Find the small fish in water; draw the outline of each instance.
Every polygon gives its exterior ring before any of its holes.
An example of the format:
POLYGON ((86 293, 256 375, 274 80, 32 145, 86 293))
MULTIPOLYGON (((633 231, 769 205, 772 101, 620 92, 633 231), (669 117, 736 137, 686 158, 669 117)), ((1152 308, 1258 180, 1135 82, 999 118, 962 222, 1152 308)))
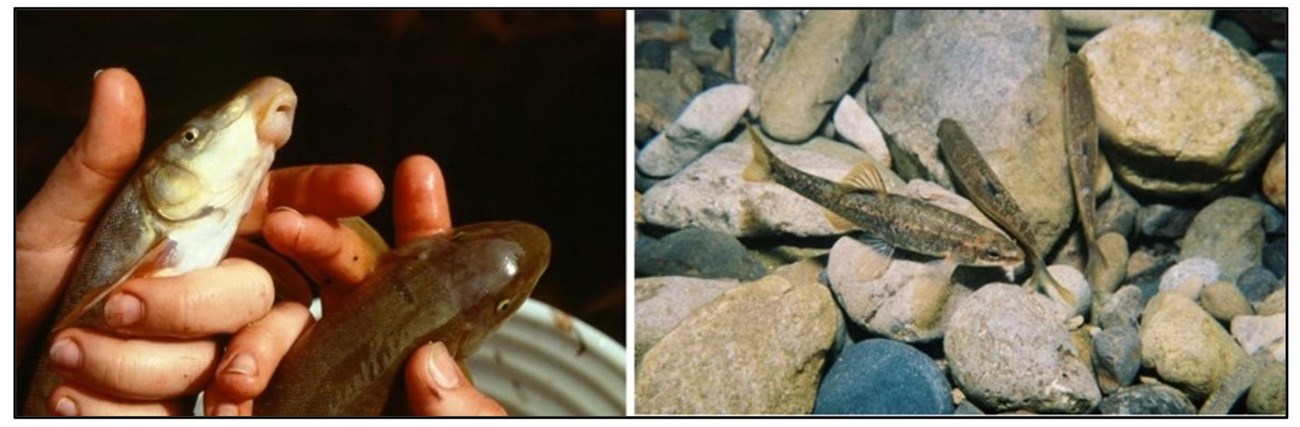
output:
POLYGON ((365 283, 338 307, 334 307, 297 339, 278 366, 264 393, 255 400, 255 416, 375 416, 387 409, 406 404, 396 393, 404 393, 404 379, 400 376, 410 355, 422 344, 434 341, 443 342, 455 359, 462 360, 474 352, 482 341, 523 305, 550 262, 550 238, 543 229, 521 222, 488 222, 459 227, 452 231, 409 242, 387 253, 365 283))
POLYGON ((760 182, 773 181, 788 188, 822 206, 830 223, 840 229, 856 228, 892 247, 897 247, 921 254, 939 257, 955 264, 977 266, 994 266, 1010 270, 1022 263, 1023 255, 1015 243, 1005 236, 980 224, 969 218, 918 199, 888 193, 879 174, 871 163, 865 162, 855 167, 841 183, 833 182, 796 169, 777 158, 762 142, 754 129, 750 126, 749 131, 753 148, 753 161, 745 170, 743 176, 747 181, 760 182))
POLYGON ((1101 265, 1098 252, 1094 225, 1096 196, 1093 186, 1100 159, 1098 141, 1098 129, 1090 84, 1084 64, 1076 54, 1067 61, 1064 94, 1065 123, 1064 127, 1067 159, 1073 190, 1074 197, 1078 210, 1088 254, 1086 271, 1090 283, 1097 283, 1097 270, 1101 265))
MULTIPOLYGON (((966 192, 971 201, 985 214, 1019 242, 1033 264, 1033 277, 1024 285, 1041 287, 1046 291, 1049 286, 1055 289, 1068 305, 1073 306, 1075 302, 1074 295, 1052 278, 1037 250, 1026 216, 972 143, 960 124, 950 119, 942 119, 939 125, 940 152, 945 162, 952 170, 954 179, 966 192)), ((1009 270, 1009 279, 1013 277, 1009 270)))

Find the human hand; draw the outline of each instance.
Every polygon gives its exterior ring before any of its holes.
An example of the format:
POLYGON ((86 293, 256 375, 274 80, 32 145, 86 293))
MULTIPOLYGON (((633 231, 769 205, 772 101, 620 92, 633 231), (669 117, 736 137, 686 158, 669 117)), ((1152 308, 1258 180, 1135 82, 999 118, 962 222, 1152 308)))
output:
MULTIPOLYGON (((269 313, 274 296, 272 278, 260 264, 231 257, 217 266, 174 277, 129 279, 108 297, 105 307, 107 330, 71 328, 57 332, 51 341, 51 361, 64 381, 44 402, 27 402, 63 415, 162 415, 188 412, 178 398, 198 392, 210 379, 218 356, 217 336, 232 332, 269 313)), ((18 215, 15 223, 16 279, 16 353, 22 358, 45 332, 38 330, 55 308, 76 256, 83 250, 97 218, 135 165, 144 139, 144 97, 136 79, 122 69, 110 69, 96 74, 88 123, 40 191, 18 215)), ((240 224, 241 236, 260 231, 268 206, 292 206, 319 215, 358 215, 374 209, 382 195, 382 183, 371 169, 360 166, 334 166, 311 169, 298 168, 270 173, 249 213, 240 224), (331 201, 328 205, 307 203, 295 195, 302 190, 331 201), (352 191, 359 187, 371 187, 371 191, 352 191)), ((272 136, 280 147, 288 137, 287 127, 281 135, 272 136)))
MULTIPOLYGON (((360 234, 327 215, 311 215, 291 209, 277 209, 266 217, 262 234, 268 244, 300 265, 321 287, 323 315, 329 317, 331 308, 346 298, 363 283, 378 261, 378 256, 360 234)), ((252 415, 252 400, 265 390, 277 366, 296 338, 313 322, 304 307, 293 303, 279 303, 267 316, 236 334, 229 343, 218 373, 205 393, 205 413, 209 415, 252 415)), ((405 379, 409 409, 413 415, 505 415, 504 408, 472 386, 441 343, 429 343, 417 349, 407 361, 405 379)), ((438 165, 427 156, 414 156, 404 160, 396 169, 394 211, 397 246, 425 236, 450 231, 451 225, 445 186, 438 165)))

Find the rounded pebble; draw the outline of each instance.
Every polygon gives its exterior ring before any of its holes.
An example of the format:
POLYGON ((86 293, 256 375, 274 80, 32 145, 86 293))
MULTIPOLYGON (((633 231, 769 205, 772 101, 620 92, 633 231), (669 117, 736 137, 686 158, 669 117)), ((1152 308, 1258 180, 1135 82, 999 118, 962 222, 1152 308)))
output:
POLYGON ((746 281, 758 279, 765 274, 762 264, 750 254, 736 238, 716 231, 696 228, 688 228, 668 235, 657 241, 650 241, 638 247, 635 256, 636 274, 643 276, 686 276, 704 278, 732 278, 746 281))
POLYGON ((1102 400, 1098 408, 1100 413, 1106 415, 1193 415, 1197 413, 1196 409, 1188 397, 1178 390, 1168 386, 1158 385, 1142 385, 1126 388, 1113 395, 1102 400))
POLYGON ((1287 377, 1286 365, 1282 363, 1272 363, 1267 366, 1259 378, 1249 391, 1246 401, 1246 407, 1248 412, 1256 414, 1286 414, 1287 403, 1286 399, 1287 393, 1287 377))
POLYGON ((1104 394, 1112 394, 1120 388, 1132 384, 1141 365, 1141 343, 1137 329, 1127 325, 1102 330, 1093 337, 1094 349, 1094 361, 1100 386, 1104 394))
POLYGON ((953 412, 951 387, 942 372, 927 355, 909 345, 886 339, 869 339, 850 346, 841 353, 822 380, 813 412, 815 414, 949 414, 953 412))
POLYGON ((1227 377, 1238 361, 1247 355, 1224 328, 1188 296, 1178 292, 1161 291, 1145 307, 1141 320, 1140 332, 1143 366, 1156 370, 1162 380, 1182 390, 1194 400, 1203 400, 1227 377))
POLYGON ((1251 302, 1260 302, 1272 292, 1279 280, 1269 270, 1261 266, 1257 266, 1246 270, 1237 278, 1237 285, 1243 295, 1251 302))
POLYGON ((1132 285, 1122 287, 1109 297, 1101 306, 1098 312, 1098 324, 1104 329, 1109 329, 1124 326, 1136 327, 1143 308, 1143 295, 1141 289, 1132 285))
POLYGON ((1180 260, 1203 257, 1214 261, 1226 278, 1236 277, 1248 268, 1261 264, 1261 253, 1264 242, 1263 220, 1264 212, 1264 205, 1251 199, 1239 197, 1223 197, 1213 202, 1200 211, 1193 220, 1181 244, 1180 260))
POLYGON ((1191 258, 1179 262, 1167 270, 1160 276, 1158 289, 1162 292, 1171 290, 1181 292, 1193 298, 1197 298, 1205 285, 1221 280, 1223 274, 1215 262, 1207 258, 1191 258))
POLYGON ((1205 288, 1201 296, 1201 306, 1216 319, 1222 322, 1229 322, 1236 316, 1253 314, 1254 311, 1249 302, 1236 285, 1228 282, 1218 281, 1205 288))

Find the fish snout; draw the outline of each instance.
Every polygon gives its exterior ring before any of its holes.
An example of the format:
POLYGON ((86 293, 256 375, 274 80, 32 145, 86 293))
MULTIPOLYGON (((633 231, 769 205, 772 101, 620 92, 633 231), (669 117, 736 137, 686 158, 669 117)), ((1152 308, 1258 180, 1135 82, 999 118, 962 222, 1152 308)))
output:
POLYGON ((278 149, 287 143, 292 131, 292 126, 298 101, 297 95, 289 84, 283 80, 275 77, 262 77, 251 82, 244 90, 250 97, 252 106, 257 118, 257 133, 259 141, 273 146, 278 149))

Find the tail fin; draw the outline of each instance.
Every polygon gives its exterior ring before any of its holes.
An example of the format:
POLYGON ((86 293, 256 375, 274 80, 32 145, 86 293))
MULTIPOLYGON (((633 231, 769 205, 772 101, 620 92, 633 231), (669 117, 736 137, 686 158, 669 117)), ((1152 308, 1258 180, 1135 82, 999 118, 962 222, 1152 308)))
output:
POLYGON ((751 140, 753 155, 753 160, 744 170, 742 176, 746 181, 757 182, 772 181, 772 175, 771 174, 772 168, 771 164, 772 154, 763 144, 762 140, 752 126, 747 126, 747 131, 751 140))

